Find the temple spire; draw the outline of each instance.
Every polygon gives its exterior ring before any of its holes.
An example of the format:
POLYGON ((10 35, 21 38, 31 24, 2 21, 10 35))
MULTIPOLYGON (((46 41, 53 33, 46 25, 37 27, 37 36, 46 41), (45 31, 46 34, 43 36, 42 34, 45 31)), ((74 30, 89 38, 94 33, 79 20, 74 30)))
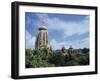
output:
POLYGON ((37 34, 35 44, 35 48, 38 49, 46 47, 50 49, 50 45, 49 38, 48 31, 45 25, 45 20, 44 22, 45 18, 46 17, 42 16, 40 18, 40 25, 39 30, 37 34))
POLYGON ((40 16, 40 24, 41 26, 45 26, 45 16, 40 16))
POLYGON ((45 16, 40 16, 40 25, 39 30, 47 30, 47 27, 45 25, 45 16))

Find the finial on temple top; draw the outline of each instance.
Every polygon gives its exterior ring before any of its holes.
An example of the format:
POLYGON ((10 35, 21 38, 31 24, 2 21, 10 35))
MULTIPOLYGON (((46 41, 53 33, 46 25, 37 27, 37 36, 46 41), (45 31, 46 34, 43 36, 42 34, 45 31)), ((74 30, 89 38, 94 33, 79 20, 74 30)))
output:
POLYGON ((40 23, 43 27, 45 24, 45 16, 40 16, 40 23))

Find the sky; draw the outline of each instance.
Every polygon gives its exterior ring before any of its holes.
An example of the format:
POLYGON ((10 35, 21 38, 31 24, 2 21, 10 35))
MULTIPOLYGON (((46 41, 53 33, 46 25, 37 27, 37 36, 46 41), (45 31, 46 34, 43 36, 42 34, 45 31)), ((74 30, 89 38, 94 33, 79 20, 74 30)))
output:
POLYGON ((87 15, 82 15, 66 14, 59 14, 43 13, 39 13, 29 12, 25 12, 25 29, 26 39, 25 37, 26 43, 26 48, 35 48, 35 43, 36 37, 38 30, 39 26, 40 28, 41 22, 41 17, 44 17, 44 22, 46 27, 47 27, 49 34, 50 46, 51 44, 52 48, 56 50, 56 49, 60 49, 64 46, 65 48, 69 48, 71 46, 74 48, 89 48, 89 16, 87 15))

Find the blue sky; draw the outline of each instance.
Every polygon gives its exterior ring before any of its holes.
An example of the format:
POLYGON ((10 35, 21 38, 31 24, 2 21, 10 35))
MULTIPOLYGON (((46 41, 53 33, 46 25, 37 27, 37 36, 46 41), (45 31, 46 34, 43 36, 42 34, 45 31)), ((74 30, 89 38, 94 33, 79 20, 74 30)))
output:
POLYGON ((49 33, 49 37, 50 43, 53 49, 61 49, 62 46, 64 46, 67 48, 69 48, 70 44, 71 46, 72 44, 73 48, 82 48, 86 47, 89 48, 89 16, 83 15, 79 15, 63 14, 58 14, 44 13, 40 13, 26 12, 25 15, 25 24, 26 40, 26 48, 34 48, 35 44, 36 34, 37 36, 38 28, 39 28, 41 23, 40 21, 40 17, 43 16, 45 17, 44 21, 49 33))

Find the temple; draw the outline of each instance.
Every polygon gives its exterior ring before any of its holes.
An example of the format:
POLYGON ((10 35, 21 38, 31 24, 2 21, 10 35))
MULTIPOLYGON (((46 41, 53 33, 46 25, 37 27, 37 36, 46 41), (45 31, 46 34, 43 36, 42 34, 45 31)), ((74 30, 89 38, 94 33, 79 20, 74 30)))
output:
POLYGON ((46 48, 50 48, 50 43, 49 38, 48 31, 45 25, 44 19, 45 18, 41 17, 41 22, 39 23, 41 23, 39 28, 38 31, 36 38, 35 45, 35 49, 38 49, 46 47, 46 48))

